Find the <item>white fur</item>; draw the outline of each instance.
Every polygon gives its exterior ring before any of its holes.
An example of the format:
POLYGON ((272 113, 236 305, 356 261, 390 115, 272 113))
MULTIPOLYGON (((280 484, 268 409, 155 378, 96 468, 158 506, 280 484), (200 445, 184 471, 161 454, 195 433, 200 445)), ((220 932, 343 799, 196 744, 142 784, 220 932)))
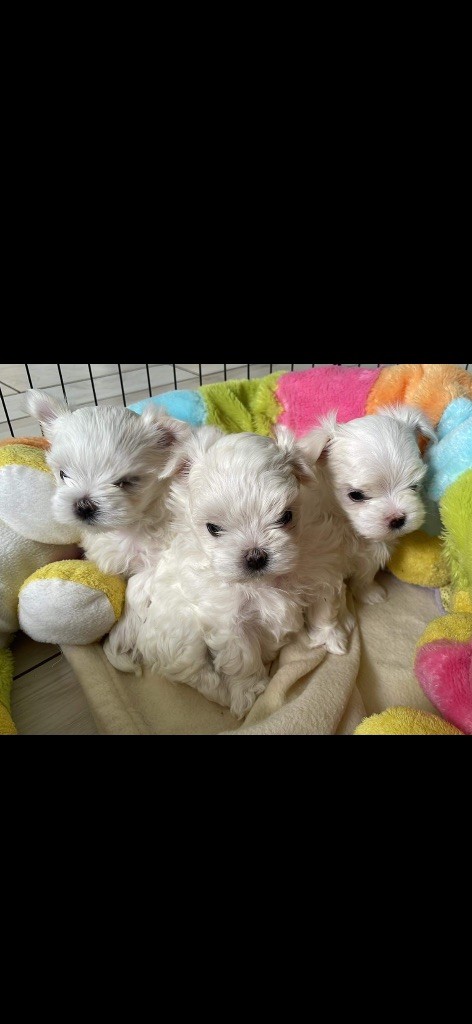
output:
POLYGON ((165 543, 169 517, 165 501, 170 485, 169 475, 177 468, 180 445, 190 434, 190 427, 168 416, 151 403, 141 415, 120 407, 83 408, 72 412, 61 402, 44 393, 32 391, 27 396, 28 412, 38 419, 51 446, 46 458, 58 485, 53 501, 53 513, 59 522, 77 527, 86 558, 95 562, 102 571, 129 576, 155 560, 165 543), (92 520, 85 522, 78 516, 77 503, 84 498, 90 500, 98 507, 92 520), (129 482, 119 486, 120 480, 129 482), (61 471, 67 476, 61 479, 61 471))
MULTIPOLYGON (((313 526, 315 533, 323 513, 327 516, 337 537, 340 576, 348 581, 355 597, 366 603, 375 603, 385 599, 385 590, 373 580, 377 572, 386 566, 400 537, 420 528, 424 520, 424 508, 421 498, 421 486, 426 470, 418 446, 417 436, 420 432, 434 442, 436 438, 430 420, 419 410, 403 406, 392 406, 379 410, 378 414, 339 424, 334 413, 324 419, 321 424, 300 442, 308 457, 317 462, 318 487, 311 490, 313 526), (348 496, 354 492, 362 492, 366 500, 356 501, 348 496), (393 528, 393 523, 404 518, 405 522, 400 529, 393 528)), ((324 609, 324 616, 334 624, 336 609, 324 609)), ((318 615, 313 614, 312 639, 320 627, 318 615)))
POLYGON ((185 445, 186 472, 174 479, 169 496, 174 538, 154 569, 150 568, 129 581, 126 614, 113 630, 104 648, 108 658, 116 667, 133 672, 142 662, 171 680, 195 687, 210 700, 229 706, 235 715, 243 718, 268 682, 268 668, 279 650, 303 628, 305 611, 316 597, 320 601, 334 589, 329 606, 343 602, 343 582, 336 573, 337 554, 333 546, 333 531, 325 516, 315 530, 305 528, 304 521, 306 482, 313 479, 306 456, 289 431, 279 428, 275 440, 250 434, 223 435, 211 428, 203 428, 185 445), (269 555, 267 564, 255 572, 248 567, 247 555, 256 549, 269 555), (211 537, 206 523, 223 528, 220 535, 211 537), (283 526, 277 522, 289 510, 293 521, 283 526))

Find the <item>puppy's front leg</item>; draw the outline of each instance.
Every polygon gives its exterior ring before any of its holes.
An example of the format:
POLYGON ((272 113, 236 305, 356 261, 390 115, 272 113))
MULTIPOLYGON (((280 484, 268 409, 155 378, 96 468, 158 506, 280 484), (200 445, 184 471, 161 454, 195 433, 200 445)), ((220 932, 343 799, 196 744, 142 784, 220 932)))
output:
POLYGON ((104 652, 108 660, 117 670, 141 676, 142 672, 139 656, 135 647, 141 622, 140 618, 127 599, 123 616, 112 629, 103 646, 104 652))
POLYGON ((385 568, 391 556, 394 546, 381 542, 366 542, 365 547, 360 549, 355 561, 353 571, 349 579, 348 584, 355 599, 361 603, 370 604, 379 603, 387 599, 387 592, 374 578, 379 570, 385 568))
POLYGON ((230 702, 228 689, 213 665, 209 651, 201 636, 196 635, 192 636, 187 635, 184 645, 180 642, 174 644, 174 638, 161 646, 159 668, 169 681, 174 682, 184 683, 196 689, 206 698, 223 706, 229 706, 230 702))
POLYGON ((239 719, 244 718, 252 707, 256 699, 266 689, 268 678, 268 672, 261 659, 260 645, 250 638, 246 633, 239 637, 235 636, 225 642, 220 650, 215 650, 215 637, 211 638, 215 669, 228 689, 230 708, 231 712, 239 719))
POLYGON ((327 586, 321 589, 312 604, 307 608, 305 613, 309 642, 312 647, 326 646, 328 652, 336 654, 343 654, 347 651, 349 635, 354 625, 354 619, 345 606, 345 588, 341 581, 337 586, 327 586))
POLYGON ((239 719, 244 718, 252 707, 257 697, 265 691, 268 681, 267 672, 262 665, 260 672, 253 675, 245 679, 228 677, 223 677, 228 687, 230 698, 230 709, 233 715, 239 719))
POLYGON ((381 603, 387 599, 387 593, 384 587, 375 581, 374 576, 377 570, 372 572, 359 574, 354 574, 349 581, 349 586, 356 600, 365 604, 370 604, 381 603))
POLYGON ((210 701, 225 707, 230 707, 230 696, 225 681, 220 678, 210 665, 204 664, 193 676, 190 685, 194 686, 200 693, 210 701))

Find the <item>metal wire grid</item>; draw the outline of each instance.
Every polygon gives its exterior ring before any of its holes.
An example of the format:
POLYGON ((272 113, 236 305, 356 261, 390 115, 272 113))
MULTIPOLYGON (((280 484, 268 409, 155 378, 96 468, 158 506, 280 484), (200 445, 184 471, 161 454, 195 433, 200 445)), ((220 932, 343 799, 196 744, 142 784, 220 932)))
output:
MULTIPOLYGON (((8 411, 1 385, 0 386, 0 397, 7 423, 11 436, 15 436, 14 429, 8 411)), ((127 400, 122 368, 121 364, 116 364, 118 368, 123 405, 127 406, 127 400)), ((98 401, 93 373, 91 364, 87 364, 92 390, 93 397, 95 405, 98 406, 98 401)), ((56 364, 60 383, 65 400, 68 400, 66 388, 61 368, 61 364, 56 364)), ((153 395, 153 388, 151 383, 150 368, 150 364, 145 364, 149 395, 151 398, 153 395)), ((177 369, 178 364, 167 364, 173 367, 173 376, 174 390, 178 390, 177 369)), ((24 363, 26 374, 30 388, 35 388, 30 371, 29 364, 24 363)), ((197 364, 199 369, 199 381, 201 386, 203 383, 203 364, 197 364)), ((246 364, 247 379, 251 379, 251 364, 246 364)), ((228 379, 227 368, 228 364, 223 364, 224 381, 228 379)), ((273 364, 269 364, 271 374, 273 371, 273 364)), ((292 372, 294 369, 295 364, 290 364, 292 372)), ((466 364, 465 368, 468 370, 470 364, 466 364)), ((318 364, 310 364, 313 368, 318 364)), ((347 365, 345 364, 331 364, 334 365, 347 365)), ((377 363, 377 368, 381 365, 377 363)), ((359 362, 358 367, 362 366, 359 362)))

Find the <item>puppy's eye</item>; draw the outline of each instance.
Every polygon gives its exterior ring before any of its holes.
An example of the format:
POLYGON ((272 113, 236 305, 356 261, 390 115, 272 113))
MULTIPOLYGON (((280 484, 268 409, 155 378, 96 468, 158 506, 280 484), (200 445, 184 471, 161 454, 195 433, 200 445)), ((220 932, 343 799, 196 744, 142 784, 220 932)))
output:
POLYGON ((65 471, 60 471, 60 479, 63 481, 70 478, 63 472, 65 471))
POLYGON ((223 532, 222 528, 216 525, 211 523, 206 523, 206 527, 209 533, 214 537, 218 536, 223 532))
POLYGON ((365 494, 361 491, 351 491, 348 496, 352 501, 357 502, 362 502, 366 500, 367 500, 365 494))
POLYGON ((275 525, 280 526, 285 526, 292 522, 293 514, 291 510, 288 510, 277 520, 275 525))
POLYGON ((128 489, 138 482, 138 478, 123 478, 115 483, 114 486, 118 487, 122 489, 128 489))
POLYGON ((411 485, 410 489, 414 491, 418 491, 420 487, 419 483, 414 485, 411 485))

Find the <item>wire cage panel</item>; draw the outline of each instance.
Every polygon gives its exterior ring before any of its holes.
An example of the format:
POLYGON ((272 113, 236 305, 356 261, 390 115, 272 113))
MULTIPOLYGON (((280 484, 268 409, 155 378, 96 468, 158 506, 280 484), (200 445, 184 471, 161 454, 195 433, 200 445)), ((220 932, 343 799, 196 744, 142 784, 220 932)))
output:
MULTIPOLYGON (((209 364, 78 364, 72 363, 26 364, 0 364, 0 440, 12 436, 36 436, 40 434, 39 425, 27 415, 25 404, 25 392, 33 387, 65 400, 73 408, 94 404, 128 404, 173 389, 196 389, 202 384, 246 377, 250 379, 278 371, 299 370, 322 365, 353 365, 371 368, 381 364, 209 364)), ((460 364, 470 372, 472 364, 460 364)))

